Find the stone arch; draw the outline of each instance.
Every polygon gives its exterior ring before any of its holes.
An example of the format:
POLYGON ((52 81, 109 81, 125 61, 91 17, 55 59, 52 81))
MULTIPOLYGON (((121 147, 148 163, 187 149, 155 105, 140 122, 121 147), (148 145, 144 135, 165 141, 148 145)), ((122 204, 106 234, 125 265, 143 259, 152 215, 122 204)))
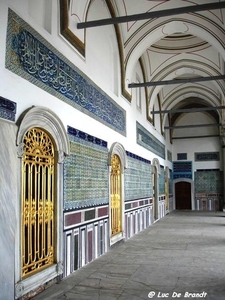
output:
POLYGON ((120 157, 122 169, 123 173, 125 168, 126 170, 127 166, 127 157, 126 152, 124 148, 121 143, 116 142, 114 143, 113 143, 110 149, 108 159, 108 163, 109 167, 111 164, 111 158, 113 154, 116 154, 120 157))
MULTIPOLYGON (((63 272, 63 230, 62 226, 63 222, 63 166, 64 156, 69 155, 69 142, 66 131, 61 121, 56 114, 49 109, 44 107, 37 107, 33 106, 25 111, 20 117, 18 121, 18 128, 16 140, 18 158, 21 170, 22 168, 22 160, 24 148, 24 144, 23 142, 25 134, 31 129, 36 127, 44 131, 50 135, 55 147, 56 158, 55 167, 56 167, 54 195, 56 208, 55 213, 55 241, 56 239, 55 248, 55 259, 54 264, 32 276, 25 278, 21 278, 21 261, 19 258, 15 264, 15 291, 16 299, 21 297, 31 291, 36 289, 50 281, 62 276, 63 272)), ((22 196, 18 194, 18 199, 16 209, 16 235, 18 238, 15 249, 15 257, 20 257, 21 236, 20 232, 22 217, 21 204, 20 204, 22 196)), ((22 172, 20 172, 18 181, 22 184, 22 172)))
POLYGON ((23 139, 24 135, 30 128, 35 127, 40 127, 46 130, 52 137, 56 145, 56 149, 58 153, 58 163, 63 162, 64 155, 69 155, 69 142, 67 134, 65 129, 61 121, 56 114, 49 109, 44 107, 33 106, 26 111, 21 117, 21 120, 17 134, 17 138, 16 142, 18 147, 18 156, 22 158, 23 152, 23 139))
POLYGON ((110 224, 110 245, 112 245, 124 238, 125 230, 124 225, 125 227, 124 206, 124 171, 127 166, 127 159, 126 152, 123 146, 120 143, 116 142, 111 146, 108 157, 109 172, 110 180, 110 191, 109 206, 110 214, 109 212, 110 224), (120 162, 118 163, 119 171, 116 175, 114 167, 115 166, 113 162, 116 156, 118 157, 120 162), (113 233, 113 228, 114 230, 115 233, 113 233))
POLYGON ((155 170, 157 174, 155 175, 159 175, 160 173, 160 164, 158 159, 156 158, 154 158, 152 162, 152 166, 156 168, 152 168, 152 174, 155 174, 155 170))

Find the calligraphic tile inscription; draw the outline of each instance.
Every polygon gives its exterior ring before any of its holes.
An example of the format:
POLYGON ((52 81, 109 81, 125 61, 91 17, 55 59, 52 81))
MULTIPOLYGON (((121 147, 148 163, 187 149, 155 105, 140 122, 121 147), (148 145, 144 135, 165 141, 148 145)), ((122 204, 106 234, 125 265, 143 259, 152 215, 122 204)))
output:
POLYGON ((126 112, 112 99, 93 82, 65 57, 60 53, 32 28, 9 8, 9 13, 7 35, 6 60, 6 68, 34 84, 44 90, 88 115, 121 134, 126 136, 126 112))

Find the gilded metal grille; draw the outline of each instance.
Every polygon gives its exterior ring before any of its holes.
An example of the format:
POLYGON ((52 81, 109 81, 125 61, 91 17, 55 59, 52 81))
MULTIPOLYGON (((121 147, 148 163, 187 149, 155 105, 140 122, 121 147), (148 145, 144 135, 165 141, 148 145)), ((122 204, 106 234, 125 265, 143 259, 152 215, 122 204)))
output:
POLYGON ((22 277, 32 274, 54 263, 54 241, 55 243, 54 229, 54 146, 51 139, 45 132, 38 128, 32 128, 24 135, 24 153, 22 161, 22 234, 21 232, 22 242, 21 248, 22 254, 22 277))
POLYGON ((110 188, 111 186, 111 234, 114 235, 122 231, 121 212, 121 165, 120 160, 118 156, 114 154, 111 159, 111 183, 110 188))

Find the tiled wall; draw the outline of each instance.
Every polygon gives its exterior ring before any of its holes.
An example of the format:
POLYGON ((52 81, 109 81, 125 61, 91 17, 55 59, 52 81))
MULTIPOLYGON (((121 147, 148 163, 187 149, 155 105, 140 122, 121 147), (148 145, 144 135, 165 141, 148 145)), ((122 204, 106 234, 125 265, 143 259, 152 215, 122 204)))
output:
POLYGON ((9 9, 7 37, 6 67, 13 72, 36 85, 40 88, 51 94, 70 105, 83 112, 123 135, 126 135, 126 112, 98 87, 86 76, 81 72, 65 57, 53 47, 41 36, 14 12, 9 9), (112 113, 114 116, 112 119, 112 113))
POLYGON ((164 159, 165 159, 165 145, 163 144, 147 130, 140 123, 136 122, 136 138, 137 144, 138 144, 154 153, 164 159))
POLYGON ((196 210, 216 210, 214 211, 221 209, 222 201, 223 203, 223 172, 218 170, 207 170, 203 171, 199 171, 195 172, 194 176, 195 178, 195 206, 196 210))
POLYGON ((97 205, 108 204, 109 199, 108 164, 107 165, 108 157, 108 151, 106 142, 95 137, 89 135, 77 129, 68 126, 68 135, 70 142, 70 155, 65 159, 64 168, 64 206, 65 210, 81 208, 92 207, 97 205))
POLYGON ((151 162, 136 155, 132 153, 127 151, 126 153, 127 155, 127 168, 126 168, 124 173, 125 189, 125 201, 149 197, 152 197, 152 177, 151 162))
MULTIPOLYGON (((74 128, 68 126, 67 130, 70 143, 70 154, 66 159, 64 165, 64 241, 65 253, 64 276, 66 276, 108 251, 110 242, 109 205, 109 177, 108 154, 107 142, 106 142, 74 128)), ((123 238, 127 239, 148 227, 153 223, 152 177, 151 162, 130 152, 126 151, 127 159, 127 167, 124 172, 124 233, 123 238)), ((159 219, 165 215, 165 196, 161 195, 159 200, 159 219)), ((161 183, 164 188, 164 171, 162 171, 161 183)))

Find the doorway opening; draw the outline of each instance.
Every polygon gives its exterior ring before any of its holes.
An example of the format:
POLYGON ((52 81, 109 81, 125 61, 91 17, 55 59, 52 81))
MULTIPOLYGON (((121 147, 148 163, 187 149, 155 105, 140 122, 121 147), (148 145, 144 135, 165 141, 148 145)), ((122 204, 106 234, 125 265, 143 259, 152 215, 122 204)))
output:
POLYGON ((181 210, 190 210, 192 209, 191 204, 191 183, 183 181, 179 182, 178 181, 175 185, 175 199, 176 209, 181 210))

